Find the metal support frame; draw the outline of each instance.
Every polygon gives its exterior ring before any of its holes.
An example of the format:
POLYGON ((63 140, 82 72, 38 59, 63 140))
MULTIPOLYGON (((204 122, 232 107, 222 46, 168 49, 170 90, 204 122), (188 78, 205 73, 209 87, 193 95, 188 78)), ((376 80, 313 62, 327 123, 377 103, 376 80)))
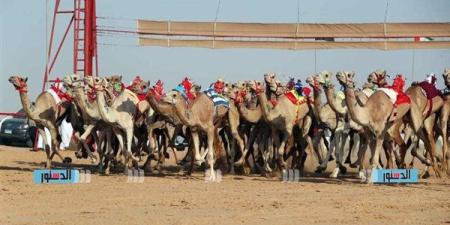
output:
POLYGON ((73 73, 85 75, 93 75, 93 62, 95 57, 96 75, 98 75, 98 63, 96 37, 96 13, 95 0, 74 0, 73 10, 59 10, 60 6, 61 0, 55 0, 55 4, 53 12, 52 23, 50 34, 48 52, 47 56, 48 58, 43 80, 42 91, 44 91, 48 83, 55 80, 48 80, 52 73, 52 70, 58 58, 61 49, 65 42, 68 33, 73 27, 73 73), (58 15, 68 15, 72 16, 59 43, 55 53, 52 58, 52 52, 55 35, 55 28, 58 15))

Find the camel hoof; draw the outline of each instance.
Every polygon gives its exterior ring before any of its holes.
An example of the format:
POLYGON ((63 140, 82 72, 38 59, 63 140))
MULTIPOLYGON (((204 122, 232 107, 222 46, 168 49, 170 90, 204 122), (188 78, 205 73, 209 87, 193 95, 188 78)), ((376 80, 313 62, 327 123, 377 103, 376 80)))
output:
POLYGON ((320 174, 327 169, 321 166, 318 166, 315 171, 315 173, 320 174))
POLYGON ((337 178, 340 171, 340 169, 339 168, 335 168, 332 173, 331 172, 330 178, 337 178))
POLYGON ((342 166, 339 166, 340 171, 342 174, 346 174, 347 172, 347 168, 345 166, 341 165, 342 166))
POLYGON ((75 153, 76 158, 81 159, 82 157, 82 153, 78 151, 76 152, 75 153))
POLYGON ((429 172, 430 171, 425 171, 421 176, 422 179, 426 179, 430 177, 431 176, 429 172))
POLYGON ((364 183, 367 181, 366 173, 363 171, 359 171, 358 178, 361 179, 361 182, 364 183))
POLYGON ((202 164, 206 161, 202 160, 197 160, 193 163, 198 166, 202 166, 202 164))
POLYGON ((66 164, 71 164, 72 163, 72 159, 70 157, 66 157, 63 159, 63 163, 66 164))

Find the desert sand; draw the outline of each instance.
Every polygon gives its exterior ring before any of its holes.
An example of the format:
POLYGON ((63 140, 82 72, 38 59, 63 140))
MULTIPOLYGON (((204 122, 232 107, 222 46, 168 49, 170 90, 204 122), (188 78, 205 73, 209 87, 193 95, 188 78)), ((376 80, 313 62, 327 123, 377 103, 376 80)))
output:
MULTIPOLYGON (((120 174, 106 175, 92 174, 91 183, 56 185, 35 185, 32 180, 32 170, 41 168, 45 158, 45 152, 31 152, 27 148, 0 146, 0 224, 127 224, 310 224, 450 224, 450 179, 421 179, 419 184, 397 185, 371 185, 359 183, 354 170, 338 179, 327 178, 328 174, 316 175, 309 173, 297 183, 284 183, 275 178, 267 178, 256 175, 225 175, 220 183, 204 183, 204 173, 198 171, 190 178, 185 177, 178 167, 169 164, 161 174, 146 175, 143 183, 127 183, 127 176, 120 174)), ((72 157, 74 168, 94 169, 86 159, 75 159, 72 151, 63 151, 64 155, 72 157)), ((310 166, 309 171, 313 171, 314 167, 310 166)), ((57 166, 62 164, 53 163, 57 166)))

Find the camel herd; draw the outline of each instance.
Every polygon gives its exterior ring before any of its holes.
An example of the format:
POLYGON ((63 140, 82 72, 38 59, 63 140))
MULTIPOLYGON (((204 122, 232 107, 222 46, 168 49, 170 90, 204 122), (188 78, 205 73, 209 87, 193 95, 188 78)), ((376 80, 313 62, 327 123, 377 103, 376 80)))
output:
POLYGON ((309 87, 303 87, 300 81, 291 80, 284 86, 273 73, 266 74, 263 81, 242 81, 232 84, 219 80, 205 91, 201 91, 201 87, 186 77, 175 89, 165 92, 161 80, 152 85, 138 77, 126 88, 121 76, 97 77, 90 76, 68 75, 61 81, 67 92, 53 86, 53 91, 60 95, 61 101, 57 101, 49 91, 41 93, 32 104, 28 96, 27 77, 13 76, 8 79, 18 91, 26 116, 35 122, 44 142, 47 158, 46 167, 50 168, 55 154, 66 165, 70 164, 71 158, 63 158, 58 151, 61 138, 58 127, 62 120, 70 122, 74 130, 74 138, 77 144, 76 157, 90 157, 91 163, 98 163, 98 172, 109 174, 111 169, 123 165, 126 170, 142 163, 145 170, 159 169, 171 149, 178 164, 185 165, 189 175, 195 166, 200 166, 205 162, 210 171, 208 177, 213 181, 217 178, 213 168, 219 168, 224 172, 234 173, 237 168, 244 173, 259 173, 266 175, 285 169, 303 169, 307 156, 316 158, 318 162, 316 173, 325 172, 328 162, 335 158, 336 165, 330 176, 334 178, 347 171, 347 166, 359 169, 359 178, 366 180, 366 155, 370 157, 369 168, 407 168, 413 166, 412 161, 408 164, 404 158, 408 152, 425 165, 424 176, 434 172, 436 177, 444 177, 448 172, 448 120, 450 112, 450 68, 442 73, 446 89, 440 91, 435 88, 435 80, 414 83, 403 93, 404 79, 402 75, 396 75, 392 85, 388 85, 386 71, 378 70, 370 74, 364 84, 359 89, 356 85, 354 72, 343 71, 334 74, 342 90, 335 89, 332 72, 324 71, 309 77, 305 80, 309 87), (442 152, 436 151, 436 141, 440 136, 442 140, 442 152), (424 143, 425 152, 417 151, 420 140, 424 143), (188 149, 183 159, 178 159, 179 151, 188 149), (51 140, 46 140, 45 127, 51 133, 51 140), (351 152, 357 153, 357 159, 352 162, 351 152), (212 96, 218 97, 221 101, 215 101, 212 96), (383 151, 385 160, 381 158, 383 151))

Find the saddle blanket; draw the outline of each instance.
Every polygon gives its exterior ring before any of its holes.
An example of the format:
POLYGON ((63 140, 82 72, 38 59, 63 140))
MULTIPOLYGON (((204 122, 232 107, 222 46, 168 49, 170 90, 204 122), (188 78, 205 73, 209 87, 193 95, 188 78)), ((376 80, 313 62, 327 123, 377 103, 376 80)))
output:
POLYGON ((419 85, 421 87, 428 99, 432 99, 437 96, 442 96, 441 90, 440 92, 434 85, 427 82, 428 81, 422 81, 424 82, 420 82, 419 85))
POLYGON ((52 89, 51 88, 47 90, 46 90, 50 95, 51 93, 51 95, 54 99, 56 104, 58 104, 62 101, 58 94, 52 89))
POLYGON ((383 91, 390 99, 393 104, 395 104, 397 99, 398 93, 392 89, 388 88, 378 88, 379 91, 383 91))
POLYGON ((229 106, 229 100, 224 98, 224 97, 216 92, 213 88, 210 88, 204 91, 204 92, 213 102, 215 107, 220 106, 224 106, 228 108, 229 106))
POLYGON ((292 90, 284 94, 294 105, 299 105, 306 102, 307 100, 308 99, 303 96, 299 95, 296 90, 292 90))
POLYGON ((382 91, 389 97, 391 101, 394 105, 398 105, 407 103, 408 104, 410 103, 410 99, 409 98, 406 94, 402 93, 398 93, 398 92, 390 88, 378 88, 378 90, 382 91))

